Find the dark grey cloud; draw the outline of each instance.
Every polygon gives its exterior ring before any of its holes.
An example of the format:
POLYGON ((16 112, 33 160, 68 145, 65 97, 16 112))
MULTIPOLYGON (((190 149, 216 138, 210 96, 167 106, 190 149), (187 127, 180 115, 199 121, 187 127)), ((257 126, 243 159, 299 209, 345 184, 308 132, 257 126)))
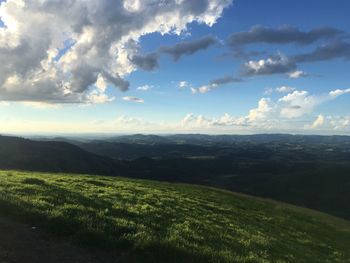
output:
POLYGON ((277 54, 266 59, 264 59, 253 61, 249 61, 244 64, 241 71, 241 75, 244 76, 268 75, 287 73, 296 70, 297 66, 296 62, 294 60, 287 57, 281 54, 277 54))
POLYGON ((207 36, 200 39, 192 41, 182 42, 177 44, 173 46, 166 46, 160 47, 159 52, 171 55, 175 61, 179 60, 181 56, 194 54, 195 53, 201 50, 206 49, 211 46, 217 43, 218 43, 218 41, 215 37, 211 36, 207 36))
POLYGON ((288 73, 291 77, 296 76, 296 72, 303 72, 301 71, 295 71, 299 63, 322 61, 339 58, 350 59, 350 44, 346 42, 348 36, 344 31, 331 27, 321 27, 315 28, 309 31, 300 31, 297 27, 289 26, 285 26, 277 28, 271 28, 258 25, 251 28, 249 31, 236 33, 232 34, 226 42, 232 49, 232 54, 236 57, 248 61, 242 65, 241 76, 267 75, 288 73), (263 43, 268 44, 277 44, 282 45, 286 44, 305 45, 313 44, 322 40, 326 42, 311 52, 298 54, 293 56, 286 56, 279 54, 263 59, 258 60, 251 58, 263 55, 260 51, 249 51, 245 50, 246 45, 263 43))
POLYGON ((289 109, 293 109, 298 110, 302 108, 302 106, 298 105, 293 105, 288 107, 289 109))
POLYGON ((144 99, 136 97, 130 96, 126 96, 122 98, 123 100, 133 102, 140 103, 144 103, 144 99))
POLYGON ((136 55, 128 59, 131 61, 131 62, 139 68, 140 68, 146 71, 152 71, 159 67, 159 65, 158 61, 159 55, 158 53, 149 53, 151 54, 143 55, 136 55))
POLYGON ((210 82, 210 85, 218 85, 216 86, 223 85, 231 83, 240 82, 244 81, 240 78, 238 78, 230 76, 226 76, 219 78, 215 79, 210 82))
POLYGON ((350 58, 350 43, 344 42, 334 42, 318 47, 313 51, 309 53, 300 54, 293 57, 294 60, 299 63, 304 62, 313 62, 330 60, 339 58, 349 60, 350 58))
POLYGON ((231 83, 235 83, 244 81, 240 78, 238 78, 230 76, 223 76, 225 77, 218 78, 213 80, 208 83, 210 84, 205 85, 195 88, 191 88, 192 93, 195 94, 202 93, 200 94, 206 93, 218 88, 223 85, 224 85, 231 83))
POLYGON ((108 72, 103 72, 103 76, 106 80, 107 82, 112 84, 119 88, 122 91, 126 91, 128 90, 130 85, 129 81, 125 80, 118 75, 113 75, 106 73, 108 72))
MULTIPOLYGON (((295 55, 290 57, 279 55, 272 56, 266 59, 256 60, 257 61, 251 60, 245 63, 242 68, 242 76, 267 75, 289 73, 289 76, 293 78, 293 73, 292 71, 296 70, 298 65, 302 63, 315 62, 322 61, 326 61, 334 59, 339 59, 350 60, 350 43, 345 42, 341 41, 334 41, 320 46, 310 52, 295 55)), ((308 76, 301 71, 297 71, 303 74, 299 76, 308 76)))
POLYGON ((77 66, 71 69, 72 78, 71 79, 71 91, 77 93, 81 93, 85 91, 86 87, 88 87, 96 82, 99 71, 94 67, 86 63, 79 63, 77 66))
POLYGON ((319 40, 331 39, 344 34, 344 31, 335 28, 329 27, 322 27, 316 28, 306 32, 301 31, 297 28, 292 26, 285 26, 275 29, 258 25, 253 27, 247 32, 241 32, 232 34, 229 38, 227 42, 231 47, 237 47, 257 43, 280 44, 288 44, 292 43, 294 44, 305 45, 313 43, 319 40))
POLYGON ((149 54, 143 55, 138 54, 128 58, 131 62, 139 68, 148 71, 154 70, 159 67, 159 58, 162 53, 171 55, 175 61, 178 61, 182 56, 186 55, 190 55, 195 53, 201 50, 206 49, 210 46, 215 44, 219 41, 215 37, 211 36, 207 36, 197 40, 181 42, 175 45, 171 46, 164 46, 160 47, 158 51, 149 54))

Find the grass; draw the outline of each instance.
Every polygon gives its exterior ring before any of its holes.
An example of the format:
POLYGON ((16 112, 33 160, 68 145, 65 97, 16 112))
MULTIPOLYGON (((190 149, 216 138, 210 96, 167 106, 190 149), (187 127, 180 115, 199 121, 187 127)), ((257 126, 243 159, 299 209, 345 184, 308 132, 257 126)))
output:
POLYGON ((11 171, 0 171, 0 214, 9 216, 44 229, 52 235, 65 238, 90 249, 123 251, 122 262, 350 262, 350 222, 306 209, 204 187, 111 177, 80 175, 35 173, 11 171))

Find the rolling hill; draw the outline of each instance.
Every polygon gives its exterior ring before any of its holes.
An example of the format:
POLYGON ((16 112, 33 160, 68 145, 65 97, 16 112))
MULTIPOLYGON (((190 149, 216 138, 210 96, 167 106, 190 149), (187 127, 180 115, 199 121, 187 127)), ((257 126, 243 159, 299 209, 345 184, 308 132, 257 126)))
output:
POLYGON ((40 171, 59 172, 84 173, 111 175, 121 175, 125 170, 122 163, 107 157, 102 157, 92 153, 85 151, 77 146, 65 142, 51 141, 35 141, 27 139, 7 136, 0 136, 0 169, 14 169, 40 171))
POLYGON ((44 230, 52 236, 59 237, 94 251, 107 250, 121 251, 119 262, 350 262, 350 222, 311 210, 205 187, 112 177, 60 174, 51 174, 10 171, 0 171, 0 216, 17 219, 44 230))

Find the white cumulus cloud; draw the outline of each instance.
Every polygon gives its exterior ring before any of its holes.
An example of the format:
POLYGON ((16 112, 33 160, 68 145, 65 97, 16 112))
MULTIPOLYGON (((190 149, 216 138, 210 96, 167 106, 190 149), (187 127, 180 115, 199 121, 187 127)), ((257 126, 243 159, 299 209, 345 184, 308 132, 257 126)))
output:
POLYGON ((191 86, 189 82, 187 81, 181 81, 176 85, 180 88, 183 89, 191 86))
POLYGON ((314 129, 319 127, 323 125, 325 121, 325 117, 321 114, 320 114, 313 123, 311 127, 314 129))
MULTIPOLYGON (((220 16, 224 8, 231 4, 232 0, 191 0, 185 1, 171 0, 167 1, 159 0, 93 0, 89 1, 81 0, 72 1, 68 0, 55 1, 49 0, 8 0, 0 4, 0 18, 4 24, 0 29, 0 61, 5 62, 0 64, 0 101, 34 101, 50 103, 100 103, 112 100, 101 87, 102 81, 123 91, 128 90, 129 82, 124 78, 138 67, 132 60, 139 57, 139 37, 156 32, 163 34, 171 33, 178 34, 185 31, 189 23, 196 22, 212 26, 220 16)), ((143 63, 141 68, 150 67, 143 63)))
POLYGON ((144 85, 137 87, 137 90, 142 91, 148 91, 154 87, 151 85, 145 84, 147 85, 144 85))
POLYGON ((295 79, 303 77, 307 77, 309 75, 305 72, 300 70, 298 70, 288 73, 288 77, 292 79, 295 79))
POLYGON ((276 92, 283 93, 288 93, 293 91, 296 89, 293 87, 286 86, 282 86, 277 88, 276 87, 276 92))
POLYGON ((340 96, 345 94, 350 93, 350 89, 339 89, 328 92, 330 93, 314 95, 310 95, 309 92, 296 90, 294 92, 290 93, 279 99, 280 107, 280 115, 283 117, 292 118, 299 117, 312 112, 315 108, 321 104, 334 99, 340 96))
POLYGON ((250 110, 248 116, 247 116, 249 121, 254 121, 258 119, 261 119, 267 116, 267 114, 271 112, 272 110, 272 106, 269 104, 271 103, 269 98, 263 98, 259 100, 258 107, 250 110))

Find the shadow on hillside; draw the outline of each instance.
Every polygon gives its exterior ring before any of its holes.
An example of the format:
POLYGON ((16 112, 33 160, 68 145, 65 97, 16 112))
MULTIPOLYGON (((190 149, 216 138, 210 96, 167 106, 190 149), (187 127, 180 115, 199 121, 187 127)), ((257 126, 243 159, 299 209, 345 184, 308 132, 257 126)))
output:
MULTIPOLYGON (((54 185, 48 184, 43 180, 35 178, 25 178, 21 184, 40 186, 41 196, 46 196, 50 198, 49 202, 54 206, 68 207, 68 209, 56 214, 41 210, 23 199, 8 195, 5 193, 0 193, 0 216, 9 218, 42 229, 53 237, 68 239, 73 244, 83 248, 89 253, 111 252, 111 251, 120 253, 124 255, 118 262, 162 262, 166 259, 167 262, 206 262, 209 260, 203 256, 179 248, 173 247, 168 244, 159 242, 151 242, 144 245, 138 246, 123 237, 136 233, 137 230, 135 225, 123 226, 114 226, 112 222, 108 222, 110 219, 102 217, 99 212, 108 210, 109 214, 116 218, 121 218, 132 221, 140 221, 137 214, 125 210, 117 209, 112 209, 113 204, 109 202, 97 198, 93 199, 78 193, 70 191, 54 185), (79 204, 79 209, 73 204, 79 204)), ((166 225, 170 225, 171 221, 165 220, 161 222, 166 232, 166 225)), ((91 181, 90 184, 96 184, 96 182, 91 181)))

